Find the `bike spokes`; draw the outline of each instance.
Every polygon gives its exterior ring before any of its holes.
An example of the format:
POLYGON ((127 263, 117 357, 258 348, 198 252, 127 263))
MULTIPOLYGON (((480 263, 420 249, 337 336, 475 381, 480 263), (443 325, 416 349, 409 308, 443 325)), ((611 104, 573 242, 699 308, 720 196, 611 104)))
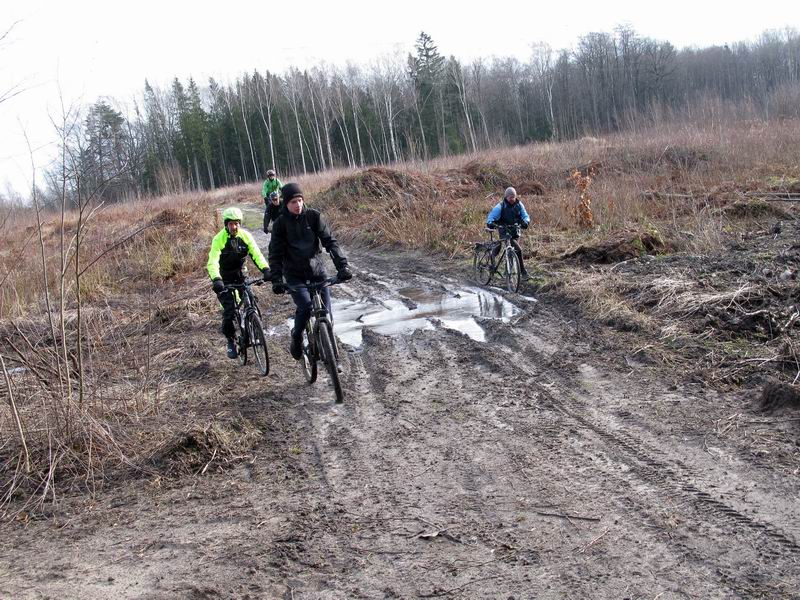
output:
POLYGON ((266 376, 269 372, 270 367, 268 351, 262 323, 258 315, 254 312, 248 316, 248 324, 250 343, 257 366, 262 376, 266 376))
POLYGON ((344 399, 344 395, 339 377, 338 364, 334 347, 334 342, 332 329, 330 324, 326 321, 322 321, 318 329, 319 333, 320 349, 322 357, 334 388, 337 403, 341 403, 344 399))
POLYGON ((307 327, 303 333, 302 350, 302 368, 307 381, 310 383, 314 383, 317 378, 317 363, 316 352, 313 343, 313 334, 309 334, 309 327, 307 327))

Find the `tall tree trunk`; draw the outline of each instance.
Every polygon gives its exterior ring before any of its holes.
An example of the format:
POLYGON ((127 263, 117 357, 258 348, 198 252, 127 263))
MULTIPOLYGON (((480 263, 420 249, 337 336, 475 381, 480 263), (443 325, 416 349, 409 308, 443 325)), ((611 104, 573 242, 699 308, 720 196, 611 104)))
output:
POLYGON ((256 180, 259 179, 259 173, 256 161, 252 140, 249 129, 247 116, 245 112, 243 94, 241 86, 237 85, 237 89, 239 97, 242 116, 250 151, 254 172, 254 176, 256 180))
POLYGON ((359 121, 357 107, 357 103, 354 97, 352 100, 352 110, 357 141, 358 150, 359 154, 359 165, 362 169, 365 164, 364 156, 360 132, 359 121))

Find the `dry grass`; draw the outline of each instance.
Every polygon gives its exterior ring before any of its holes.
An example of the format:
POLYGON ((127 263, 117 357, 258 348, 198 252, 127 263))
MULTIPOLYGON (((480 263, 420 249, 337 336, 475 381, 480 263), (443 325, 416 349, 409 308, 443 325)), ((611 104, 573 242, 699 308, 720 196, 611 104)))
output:
POLYGON ((703 251, 720 248, 737 215, 725 212, 724 208, 735 202, 753 201, 747 194, 770 189, 778 182, 791 182, 800 177, 800 164, 796 150, 800 141, 800 121, 769 123, 751 121, 715 125, 666 125, 635 133, 587 139, 561 144, 541 144, 436 160, 428 163, 395 165, 377 181, 348 186, 337 194, 330 194, 330 178, 311 186, 310 202, 322 205, 341 230, 368 243, 382 243, 457 254, 470 252, 469 241, 477 235, 484 218, 507 185, 516 185, 536 226, 531 235, 547 238, 551 256, 557 256, 569 245, 602 238, 616 231, 658 228, 678 250, 703 251), (594 228, 585 237, 577 220, 580 196, 569 176, 575 170, 585 175, 591 169, 593 173, 591 187, 594 228))
MULTIPOLYGON (((63 279, 64 329, 49 324, 60 317, 62 233, 67 255, 73 257, 77 215, 66 214, 63 230, 58 216, 44 215, 40 232, 33 210, 15 209, 0 216, 0 351, 9 373, 2 406, 13 397, 20 418, 21 432, 8 408, 0 413, 0 505, 37 507, 67 486, 78 485, 91 489, 116 469, 151 469, 154 459, 195 447, 201 458, 187 461, 194 470, 216 455, 232 461, 251 441, 251 430, 231 415, 223 426, 211 416, 195 414, 188 407, 214 407, 222 380, 206 380, 217 316, 203 271, 209 240, 220 226, 215 210, 224 205, 250 203, 260 207, 259 183, 202 193, 178 195, 98 208, 83 231, 77 281, 70 260, 63 279), (45 311, 45 274, 51 301, 51 316, 45 311)), ((535 224, 525 236, 525 249, 553 269, 549 278, 562 281, 558 290, 604 321, 620 329, 646 331, 660 336, 683 335, 657 318, 703 312, 709 305, 744 300, 752 290, 712 292, 676 278, 654 278, 645 286, 633 290, 617 272, 580 270, 562 266, 560 257, 578 245, 597 245, 624 232, 658 232, 666 247, 700 253, 718 249, 744 222, 775 217, 777 213, 759 213, 753 193, 793 187, 800 179, 800 122, 726 124, 714 117, 702 124, 660 126, 646 131, 559 144, 540 144, 370 170, 339 170, 296 178, 311 206, 323 207, 341 238, 364 243, 419 249, 455 258, 467 257, 488 213, 508 184, 516 186, 535 224), (592 168, 592 229, 582 230, 576 218, 580 197, 569 177, 576 170, 584 176, 592 168)))

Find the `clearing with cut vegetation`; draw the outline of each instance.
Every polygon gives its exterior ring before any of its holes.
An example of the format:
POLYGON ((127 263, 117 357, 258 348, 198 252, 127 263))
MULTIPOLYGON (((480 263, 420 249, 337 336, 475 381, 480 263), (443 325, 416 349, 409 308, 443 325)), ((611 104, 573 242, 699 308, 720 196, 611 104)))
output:
POLYGON ((304 178, 307 201, 329 216, 354 268, 355 279, 332 289, 346 400, 338 405, 324 369, 312 386, 287 352, 292 300, 257 289, 270 355, 269 376, 225 358, 215 299, 202 269, 221 207, 243 207, 247 229, 258 231, 262 210, 256 185, 105 208, 81 240, 77 280, 62 277, 60 238, 81 230, 74 220, 16 212, 4 220, 5 236, 36 249, 24 257, 1 250, 0 353, 4 363, 0 456, 3 529, 0 545, 0 597, 257 598, 796 598, 800 573, 800 397, 796 385, 800 376, 800 220, 800 122, 748 124, 710 131, 694 128, 512 149, 424 165, 373 168, 304 178), (515 184, 535 224, 522 237, 531 277, 516 294, 474 283, 471 256, 487 214, 506 185, 515 184), (41 286, 44 271, 52 294, 49 319, 41 286))

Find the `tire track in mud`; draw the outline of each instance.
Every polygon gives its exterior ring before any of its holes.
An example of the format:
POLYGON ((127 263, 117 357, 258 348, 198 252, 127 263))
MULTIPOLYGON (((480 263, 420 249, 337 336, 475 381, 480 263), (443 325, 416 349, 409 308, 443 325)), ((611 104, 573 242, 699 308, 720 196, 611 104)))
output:
POLYGON ((778 543, 782 548, 796 555, 800 555, 800 545, 791 537, 774 526, 759 521, 714 498, 691 482, 699 478, 690 468, 665 459, 660 459, 656 456, 665 456, 661 450, 653 447, 643 440, 634 436, 630 431, 612 431, 585 415, 585 409, 572 393, 562 385, 558 385, 559 396, 558 401, 546 385, 536 384, 541 393, 549 399, 550 407, 592 431, 605 441, 615 447, 622 449, 626 455, 637 462, 629 463, 644 481, 661 486, 676 487, 691 496, 696 504, 728 522, 749 528, 763 540, 763 536, 767 536, 770 542, 778 543))
MULTIPOLYGON (((536 537, 551 530, 538 523, 531 530, 509 528, 508 519, 530 518, 532 504, 548 501, 569 506, 556 486, 566 484, 578 497, 605 489, 587 448, 574 447, 564 429, 571 426, 594 449, 610 448, 610 462, 625 465, 623 472, 601 471, 615 483, 611 497, 594 506, 610 508, 622 518, 632 517, 634 524, 613 529, 619 540, 637 538, 690 580, 693 591, 723 590, 745 596, 755 593, 786 594, 765 581, 765 560, 786 560, 785 544, 797 544, 777 527, 772 532, 785 539, 779 542, 763 532, 771 527, 707 495, 693 472, 670 460, 666 454, 632 432, 615 430, 583 405, 589 397, 563 372, 554 377, 545 367, 525 366, 519 374, 515 370, 539 333, 526 318, 521 338, 511 342, 520 330, 504 324, 487 329, 489 343, 480 344, 451 331, 437 330, 392 339, 366 333, 362 351, 348 354, 345 404, 335 408, 324 371, 320 375, 318 394, 331 400, 307 404, 307 429, 313 437, 313 464, 324 487, 325 517, 312 525, 325 533, 306 537, 306 549, 315 555, 323 550, 338 557, 329 569, 305 577, 311 586, 323 576, 339 589, 379 591, 374 582, 382 581, 384 595, 422 595, 454 588, 475 578, 491 578, 491 587, 476 586, 474 592, 497 596, 536 589, 527 580, 526 565, 545 567, 544 580, 563 592, 592 595, 597 589, 584 572, 563 559, 560 544, 536 537), (673 539, 665 530, 653 505, 618 498, 617 492, 637 488, 656 498, 689 497, 694 511, 713 516, 712 527, 726 532, 731 525, 746 530, 764 552, 747 573, 729 567, 724 552, 705 555, 698 544, 720 545, 714 532, 682 533, 684 539, 673 539), (572 485, 576 455, 586 464, 582 475, 596 481, 572 485), (403 581, 397 567, 424 572, 416 581, 403 581), (523 385, 535 391, 533 399, 519 399, 523 385), (454 578, 453 564, 471 565, 454 578), (488 553, 496 558, 484 565, 488 553), (682 556, 695 565, 685 567, 682 556), (432 536, 422 543, 420 535, 432 536)), ((665 575, 655 581, 680 596, 681 579, 665 575)), ((541 339, 557 349, 562 342, 553 330, 541 339)), ((633 558, 639 568, 658 565, 658 561, 633 558)), ((584 545, 592 528, 572 533, 584 545)), ((684 508, 677 515, 702 525, 697 515, 687 516, 684 508)), ((632 578, 647 590, 647 577, 632 578)), ((613 590, 614 563, 606 590, 613 590)), ((311 491, 309 501, 320 496, 311 491)), ((294 576, 301 577, 301 563, 294 576)), ((597 555, 608 556, 608 548, 597 555)))
MULTIPOLYGON (((785 595, 787 588, 777 588, 768 581, 776 559, 785 563, 789 572, 796 567, 796 558, 800 552, 800 547, 792 537, 777 527, 754 518, 713 497, 694 482, 700 479, 694 471, 685 465, 669 460, 666 453, 638 437, 631 430, 612 430, 590 415, 590 411, 571 389, 570 383, 554 370, 533 368, 525 364, 518 364, 519 368, 528 375, 541 400, 541 405, 577 426, 576 431, 591 431, 602 444, 618 450, 616 459, 624 462, 636 478, 658 489, 676 491, 688 497, 701 514, 712 517, 721 525, 733 526, 736 533, 750 532, 751 542, 760 546, 761 570, 754 573, 743 573, 715 563, 683 543, 677 544, 681 552, 693 558, 698 564, 705 564, 709 567, 709 574, 718 579, 721 584, 730 587, 747 596, 755 592, 785 595), (763 561, 770 561, 768 568, 763 561), (551 383, 541 383, 546 379, 551 383)), ((628 478, 606 470, 605 475, 626 483, 628 478)), ((520 348, 505 348, 506 353, 519 356, 520 348)), ((546 426, 543 431, 557 432, 559 424, 546 426)), ((639 507, 645 518, 651 520, 649 509, 639 507)), ((720 544, 712 536, 711 541, 720 544)))
MULTIPOLYGON (((795 568, 800 546, 788 533, 773 525, 747 515, 722 501, 715 499, 696 482, 701 478, 691 468, 669 459, 665 452, 635 435, 631 430, 612 430, 590 415, 590 411, 571 388, 570 382, 554 370, 532 367, 525 362, 536 364, 536 360, 518 361, 514 365, 528 377, 539 397, 541 406, 574 424, 577 431, 591 432, 602 445, 618 450, 615 460, 622 460, 638 480, 650 484, 654 490, 676 491, 690 499, 695 509, 707 517, 712 516, 719 525, 733 526, 737 535, 749 531, 751 543, 758 545, 762 563, 760 572, 743 574, 732 569, 720 566, 684 544, 679 544, 680 551, 696 560, 698 564, 708 564, 710 575, 718 578, 720 583, 733 588, 746 595, 754 592, 753 586, 762 586, 756 591, 785 594, 787 589, 777 588, 765 581, 776 560, 785 561, 789 573, 795 568), (770 561, 769 570, 763 561, 770 561)), ((522 348, 516 339, 508 346, 502 342, 503 336, 496 336, 506 356, 539 355, 542 365, 550 362, 529 346, 522 348)), ((565 422, 544 423, 540 429, 546 438, 563 430, 565 422)), ((495 356, 494 368, 513 376, 513 372, 505 367, 509 359, 495 356)), ((606 475, 627 483, 629 479, 606 470, 606 475)), ((650 519, 649 510, 639 508, 645 518, 650 519)), ((559 443, 551 444, 554 450, 564 450, 555 448, 559 443)), ((719 544, 712 536, 711 542, 719 544)), ((657 521, 652 521, 654 526, 658 527, 657 521)))

